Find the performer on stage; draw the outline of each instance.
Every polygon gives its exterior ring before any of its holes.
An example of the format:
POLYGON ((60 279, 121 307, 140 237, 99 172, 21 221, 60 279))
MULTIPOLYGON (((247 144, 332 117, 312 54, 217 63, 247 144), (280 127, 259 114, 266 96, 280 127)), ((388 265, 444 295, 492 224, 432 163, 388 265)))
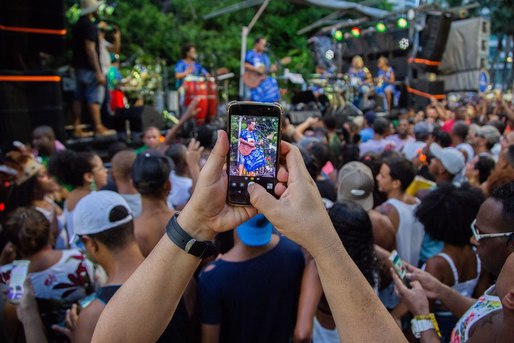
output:
POLYGON ((190 75, 193 76, 203 76, 208 77, 209 73, 200 63, 196 62, 197 58, 196 47, 192 44, 186 44, 182 47, 181 51, 183 59, 177 62, 175 66, 176 87, 177 89, 182 86, 184 78, 190 75))
POLYGON ((267 102, 271 102, 280 101, 280 95, 277 81, 271 77, 265 75, 269 72, 276 72, 276 66, 270 64, 269 56, 265 53, 267 40, 262 37, 255 38, 254 48, 246 53, 245 62, 245 67, 244 82, 247 89, 245 92, 245 99, 254 101, 267 102))
POLYGON ((348 71, 348 75, 350 76, 351 84, 358 89, 359 95, 354 105, 359 106, 362 102, 362 107, 367 107, 368 101, 368 97, 371 90, 372 78, 370 71, 364 66, 364 62, 361 56, 357 55, 352 58, 352 65, 348 71))
POLYGON ((376 90, 378 94, 384 94, 386 99, 386 106, 387 112, 390 112, 392 107, 393 96, 396 90, 394 85, 395 79, 395 74, 393 68, 389 66, 387 57, 382 56, 378 60, 377 65, 379 69, 378 73, 377 84, 376 90))
POLYGON ((258 146, 262 146, 263 141, 259 139, 257 133, 255 132, 256 124, 255 118, 252 120, 246 120, 247 128, 241 131, 239 138, 240 147, 239 150, 240 154, 239 165, 239 176, 249 175, 250 176, 254 176, 256 171, 260 168, 266 165, 266 162, 263 149, 258 146))

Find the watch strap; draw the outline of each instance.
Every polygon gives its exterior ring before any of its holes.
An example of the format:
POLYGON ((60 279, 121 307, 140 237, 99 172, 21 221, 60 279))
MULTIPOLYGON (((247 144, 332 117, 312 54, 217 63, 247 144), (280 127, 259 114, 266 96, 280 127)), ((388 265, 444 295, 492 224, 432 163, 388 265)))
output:
POLYGON ((429 315, 419 315, 414 317, 411 321, 411 329, 413 333, 416 338, 420 338, 422 332, 432 329, 434 329, 439 337, 442 337, 440 332, 439 327, 434 314, 430 313, 429 315))
POLYGON ((178 213, 175 213, 168 223, 166 228, 166 232, 169 238, 173 243, 186 252, 192 255, 203 259, 207 257, 212 256, 218 253, 218 250, 212 241, 198 241, 192 237, 185 231, 182 228, 178 223, 177 219, 178 217, 178 213))

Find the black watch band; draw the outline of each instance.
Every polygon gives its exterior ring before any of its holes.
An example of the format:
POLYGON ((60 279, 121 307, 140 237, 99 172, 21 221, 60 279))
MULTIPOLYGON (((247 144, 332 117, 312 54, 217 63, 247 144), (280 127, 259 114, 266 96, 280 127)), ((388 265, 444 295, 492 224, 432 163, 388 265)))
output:
POLYGON ((174 243, 180 248, 186 252, 190 254, 203 259, 204 258, 217 254, 218 250, 212 241, 203 241, 205 242, 198 241, 192 237, 186 232, 181 228, 177 221, 178 213, 175 213, 168 223, 166 228, 166 232, 170 240, 174 243))

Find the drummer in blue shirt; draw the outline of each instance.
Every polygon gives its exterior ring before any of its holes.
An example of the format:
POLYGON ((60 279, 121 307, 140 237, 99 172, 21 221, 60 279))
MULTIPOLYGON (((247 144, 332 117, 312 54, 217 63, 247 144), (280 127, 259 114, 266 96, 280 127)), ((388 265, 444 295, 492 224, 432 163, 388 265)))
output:
POLYGON ((188 76, 195 76, 197 77, 202 76, 209 77, 209 73, 200 63, 196 62, 197 56, 196 49, 193 44, 186 44, 182 47, 181 51, 183 59, 177 62, 175 66, 175 70, 176 86, 177 90, 183 83, 183 79, 188 76))

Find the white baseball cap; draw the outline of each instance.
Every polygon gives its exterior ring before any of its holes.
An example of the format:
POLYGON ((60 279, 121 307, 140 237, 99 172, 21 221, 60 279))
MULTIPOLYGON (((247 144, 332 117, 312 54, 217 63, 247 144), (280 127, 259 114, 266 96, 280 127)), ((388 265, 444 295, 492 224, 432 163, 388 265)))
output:
POLYGON ((430 152, 435 158, 439 159, 447 171, 453 175, 457 175, 465 167, 465 163, 464 156, 460 151, 455 148, 451 147, 443 148, 435 142, 430 145, 430 152))
POLYGON ((87 195, 79 201, 73 212, 73 218, 74 234, 70 241, 72 243, 77 240, 77 236, 93 234, 99 233, 129 222, 133 219, 133 215, 128 204, 123 197, 117 193, 110 191, 96 191, 87 195), (128 214, 125 218, 113 222, 109 218, 111 210, 118 206, 124 206, 128 214))

